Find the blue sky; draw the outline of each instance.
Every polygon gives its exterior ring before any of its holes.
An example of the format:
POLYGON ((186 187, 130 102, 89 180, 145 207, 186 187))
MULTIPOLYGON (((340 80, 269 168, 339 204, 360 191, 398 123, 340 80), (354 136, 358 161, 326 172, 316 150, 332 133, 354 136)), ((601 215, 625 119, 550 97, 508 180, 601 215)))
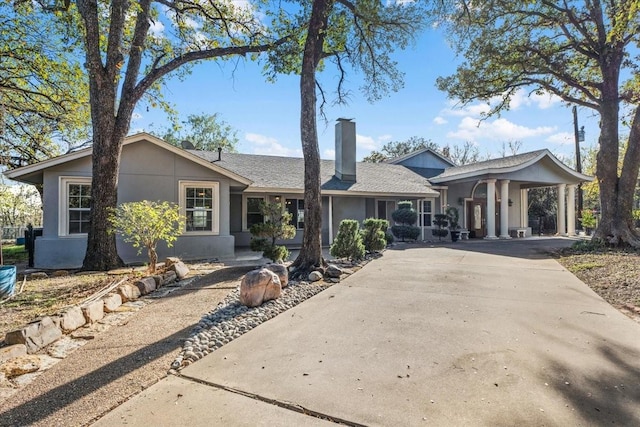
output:
MULTIPOLYGON (((356 119, 358 160, 387 142, 405 140, 413 136, 428 138, 441 145, 461 145, 467 140, 477 145, 482 156, 499 156, 505 143, 511 140, 522 141, 521 152, 545 148, 564 158, 574 158, 573 121, 571 108, 550 96, 530 96, 523 90, 512 102, 512 110, 481 122, 479 113, 487 107, 479 103, 462 107, 435 87, 436 77, 452 74, 459 61, 439 30, 430 30, 421 36, 413 47, 393 54, 401 71, 405 73, 405 88, 371 104, 360 91, 361 77, 354 74, 347 76, 351 95, 348 105, 332 106, 326 109, 328 122, 317 121, 321 158, 331 159, 334 155, 334 123, 339 116, 356 119)), ((168 81, 165 91, 167 99, 173 103, 182 118, 190 114, 217 113, 238 132, 240 152, 247 153, 294 156, 302 156, 299 126, 299 77, 282 75, 276 83, 268 83, 261 73, 261 65, 244 59, 222 64, 207 62, 195 66, 192 74, 183 81, 172 79, 168 81)), ((162 126, 166 120, 160 111, 140 106, 134 114, 131 132, 162 126)), ((579 122, 586 130, 585 146, 596 144, 598 135, 598 119, 593 111, 578 107, 579 122)), ((328 66, 321 79, 328 82, 336 81, 337 71, 328 66)), ((335 88, 327 86, 329 94, 335 88)))

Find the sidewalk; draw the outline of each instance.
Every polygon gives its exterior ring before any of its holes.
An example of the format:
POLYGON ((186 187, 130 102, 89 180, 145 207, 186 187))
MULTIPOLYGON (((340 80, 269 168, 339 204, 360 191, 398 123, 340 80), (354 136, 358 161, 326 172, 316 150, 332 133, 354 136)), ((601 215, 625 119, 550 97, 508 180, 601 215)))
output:
POLYGON ((540 249, 566 243, 564 239, 515 240, 507 242, 475 242, 467 244, 427 247, 401 246, 368 265, 351 277, 264 324, 181 371, 181 376, 166 378, 100 419, 96 426, 191 425, 327 425, 339 420, 349 425, 409 426, 418 425, 640 425, 640 326, 614 309, 553 260, 543 256, 540 249))

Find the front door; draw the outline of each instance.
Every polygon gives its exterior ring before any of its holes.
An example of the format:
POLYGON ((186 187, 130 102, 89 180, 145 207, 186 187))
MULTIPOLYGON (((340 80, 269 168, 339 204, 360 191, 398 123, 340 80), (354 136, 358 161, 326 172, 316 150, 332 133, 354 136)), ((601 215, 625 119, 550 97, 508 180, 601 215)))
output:
POLYGON ((468 229, 472 232, 471 235, 477 238, 481 238, 486 236, 486 204, 484 200, 476 200, 467 202, 467 223, 468 229))

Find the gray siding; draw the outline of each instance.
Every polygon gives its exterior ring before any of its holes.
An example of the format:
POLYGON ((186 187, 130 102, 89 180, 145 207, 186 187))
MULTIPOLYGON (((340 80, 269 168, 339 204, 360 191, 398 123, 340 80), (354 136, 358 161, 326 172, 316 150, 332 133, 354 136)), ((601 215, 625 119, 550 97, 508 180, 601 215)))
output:
MULTIPOLYGON (((164 200, 179 203, 179 181, 186 180, 219 182, 219 235, 197 235, 185 234, 180 236, 171 249, 159 244, 159 255, 161 259, 167 256, 179 256, 185 259, 212 258, 226 258, 234 256, 234 238, 230 231, 230 200, 229 189, 230 185, 238 185, 235 181, 181 157, 153 144, 144 141, 124 146, 122 157, 118 189, 118 203, 143 200, 164 200)), ((44 172, 44 211, 43 236, 36 240, 35 266, 41 268, 76 268, 81 266, 86 250, 86 236, 60 237, 58 228, 59 216, 59 190, 60 176, 76 176, 91 177, 91 162, 89 157, 49 169, 44 172)), ((118 253, 126 263, 146 262, 146 253, 137 256, 137 250, 117 238, 118 253)))

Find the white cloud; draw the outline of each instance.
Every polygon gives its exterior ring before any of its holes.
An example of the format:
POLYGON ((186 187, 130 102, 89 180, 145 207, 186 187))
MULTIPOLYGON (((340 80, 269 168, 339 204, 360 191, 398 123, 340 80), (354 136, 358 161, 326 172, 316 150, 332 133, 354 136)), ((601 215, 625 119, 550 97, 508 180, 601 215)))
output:
POLYGON ((323 153, 322 158, 325 159, 331 160, 335 159, 335 150, 331 149, 327 149, 323 151, 323 153))
POLYGON ((437 124, 438 125, 443 125, 448 123, 449 122, 445 119, 439 116, 438 116, 433 119, 433 123, 437 124))
POLYGON ((549 136, 545 141, 552 143, 562 145, 575 144, 575 139, 574 134, 569 132, 561 132, 549 136))
POLYGON ((154 21, 153 20, 150 24, 149 33, 155 36, 161 36, 163 33, 165 28, 163 23, 158 20, 154 21))
POLYGON ((441 113, 442 115, 451 116, 456 116, 460 117, 469 116, 480 118, 483 114, 490 112, 490 107, 487 103, 482 103, 472 104, 461 107, 457 107, 455 101, 448 101, 448 107, 442 110, 441 113))
POLYGON ((356 143, 357 147, 364 149, 371 150, 377 150, 379 145, 379 144, 373 137, 357 134, 356 137, 356 143))
POLYGON ((247 141, 253 145, 253 154, 258 154, 279 156, 298 157, 302 157, 302 153, 301 149, 292 149, 284 146, 277 141, 277 139, 263 135, 252 133, 248 133, 244 136, 247 141))
POLYGON ((510 107, 512 110, 516 110, 523 106, 525 107, 534 106, 540 109, 547 109, 561 102, 561 98, 555 95, 545 92, 539 94, 535 93, 530 94, 525 89, 520 89, 511 96, 510 107))
POLYGON ((140 113, 134 112, 132 115, 131 120, 134 121, 139 120, 143 117, 140 113))
POLYGON ((447 137, 460 139, 462 140, 477 141, 481 139, 504 140, 521 140, 526 138, 549 134, 555 131, 554 127, 545 126, 533 128, 515 124, 504 118, 500 118, 493 121, 480 121, 471 117, 464 117, 458 125, 458 130, 447 133, 447 137))

